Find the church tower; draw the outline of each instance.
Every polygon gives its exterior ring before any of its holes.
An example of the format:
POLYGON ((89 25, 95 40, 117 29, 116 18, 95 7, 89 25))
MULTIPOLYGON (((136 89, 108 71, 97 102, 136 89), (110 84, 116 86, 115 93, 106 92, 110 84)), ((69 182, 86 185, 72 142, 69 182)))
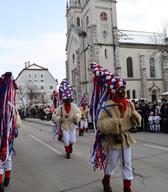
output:
POLYGON ((89 70, 89 64, 92 62, 96 62, 103 66, 113 73, 120 73, 119 53, 118 34, 117 24, 116 7, 116 0, 108 0, 104 1, 100 0, 70 0, 67 4, 67 11, 66 15, 67 19, 67 42, 66 49, 67 53, 66 70, 67 78, 71 83, 75 84, 75 78, 74 71, 76 72, 75 75, 80 74, 78 79, 80 83, 81 95, 84 93, 92 93, 92 74, 89 70))

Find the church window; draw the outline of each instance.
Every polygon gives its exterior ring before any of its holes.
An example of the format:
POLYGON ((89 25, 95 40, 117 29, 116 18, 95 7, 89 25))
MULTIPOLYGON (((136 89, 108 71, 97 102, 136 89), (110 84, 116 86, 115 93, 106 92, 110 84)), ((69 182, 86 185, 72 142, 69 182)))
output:
POLYGON ((77 26, 80 26, 80 19, 81 18, 77 17, 77 26))
POLYGON ((136 99, 136 91, 134 89, 132 92, 133 99, 136 99))
POLYGON ((75 62, 75 55, 74 54, 72 55, 73 65, 75 62))
POLYGON ((155 67, 155 59, 154 58, 150 58, 150 77, 154 78, 155 76, 156 78, 155 67))
POLYGON ((130 90, 127 90, 127 98, 130 99, 130 90))
POLYGON ((133 58, 129 57, 127 59, 127 77, 133 77, 133 72, 132 59, 133 58))
POLYGON ((107 49, 104 50, 105 58, 106 60, 107 58, 107 49))
POLYGON ((89 17, 87 15, 86 20, 86 30, 88 28, 89 24, 89 17))
POLYGON ((101 20, 103 21, 107 21, 107 13, 105 12, 101 12, 100 17, 101 20))

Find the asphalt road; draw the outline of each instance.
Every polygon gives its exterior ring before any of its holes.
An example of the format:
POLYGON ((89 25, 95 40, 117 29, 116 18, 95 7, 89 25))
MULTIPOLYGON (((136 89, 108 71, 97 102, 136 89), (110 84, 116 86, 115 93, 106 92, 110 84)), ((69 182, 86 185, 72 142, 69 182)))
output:
MULTIPOLYGON (((65 156, 63 144, 56 139, 52 141, 51 132, 52 127, 43 123, 23 121, 23 124, 19 131, 19 136, 15 141, 16 156, 13 156, 13 168, 11 181, 9 186, 4 192, 82 192, 103 192, 101 181, 103 176, 103 171, 98 170, 94 171, 90 162, 89 163, 91 149, 94 142, 94 133, 90 131, 82 137, 77 137, 77 142, 74 148, 74 152, 71 159, 66 159, 65 156)), ((168 134, 162 134, 146 133, 140 132, 133 134, 137 140, 137 144, 133 147, 132 158, 132 163, 134 171, 133 192, 168 192, 168 184, 167 180, 168 176, 168 134)), ((122 192, 121 167, 119 163, 115 174, 111 181, 113 192, 122 192)))

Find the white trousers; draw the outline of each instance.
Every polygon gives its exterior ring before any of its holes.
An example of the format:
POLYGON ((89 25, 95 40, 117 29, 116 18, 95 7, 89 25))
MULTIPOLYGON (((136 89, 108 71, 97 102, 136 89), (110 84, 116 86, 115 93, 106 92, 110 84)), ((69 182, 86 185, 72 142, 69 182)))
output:
POLYGON ((74 144, 76 141, 76 129, 71 130, 71 129, 67 130, 63 130, 63 138, 64 146, 68 146, 70 144, 74 144))
POLYGON ((3 175, 4 171, 7 171, 12 170, 12 160, 11 155, 9 155, 6 162, 4 164, 0 159, 0 175, 3 175))
POLYGON ((80 128, 83 129, 83 128, 86 129, 88 128, 88 124, 87 120, 81 120, 80 123, 80 128))
MULTIPOLYGON (((108 162, 107 160, 107 165, 105 169, 105 174, 108 175, 113 175, 115 171, 115 169, 120 158, 121 163, 122 165, 122 156, 121 149, 109 149, 107 154, 108 162)), ((124 163, 125 165, 123 169, 122 167, 122 178, 126 180, 132 180, 133 178, 132 168, 131 163, 131 149, 132 148, 128 147, 124 149, 124 163)))

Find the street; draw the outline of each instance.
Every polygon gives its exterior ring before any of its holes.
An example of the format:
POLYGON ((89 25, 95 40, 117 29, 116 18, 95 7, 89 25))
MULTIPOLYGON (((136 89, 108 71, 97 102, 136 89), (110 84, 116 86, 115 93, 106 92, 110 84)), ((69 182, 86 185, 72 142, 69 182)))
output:
MULTIPOLYGON (((16 138, 15 143, 16 156, 13 156, 13 168, 11 180, 9 187, 4 191, 11 192, 89 192, 103 192, 103 188, 101 182, 103 175, 103 171, 98 170, 94 171, 90 162, 89 162, 92 146, 94 142, 94 134, 91 130, 82 137, 77 136, 77 142, 74 147, 74 151, 70 159, 66 159, 65 156, 63 144, 55 139, 53 141, 51 133, 52 127, 42 122, 33 122, 26 120, 20 129, 18 138, 16 138)), ((133 187, 133 192, 168 192, 168 187, 167 181, 168 175, 168 166, 167 162, 168 156, 168 142, 167 144, 168 135, 160 133, 151 133, 139 132, 134 134, 137 142, 133 149, 132 155, 133 157, 132 162, 134 173, 133 187)), ((114 176, 111 180, 111 184, 113 188, 113 192, 122 192, 121 167, 119 164, 114 176)))

